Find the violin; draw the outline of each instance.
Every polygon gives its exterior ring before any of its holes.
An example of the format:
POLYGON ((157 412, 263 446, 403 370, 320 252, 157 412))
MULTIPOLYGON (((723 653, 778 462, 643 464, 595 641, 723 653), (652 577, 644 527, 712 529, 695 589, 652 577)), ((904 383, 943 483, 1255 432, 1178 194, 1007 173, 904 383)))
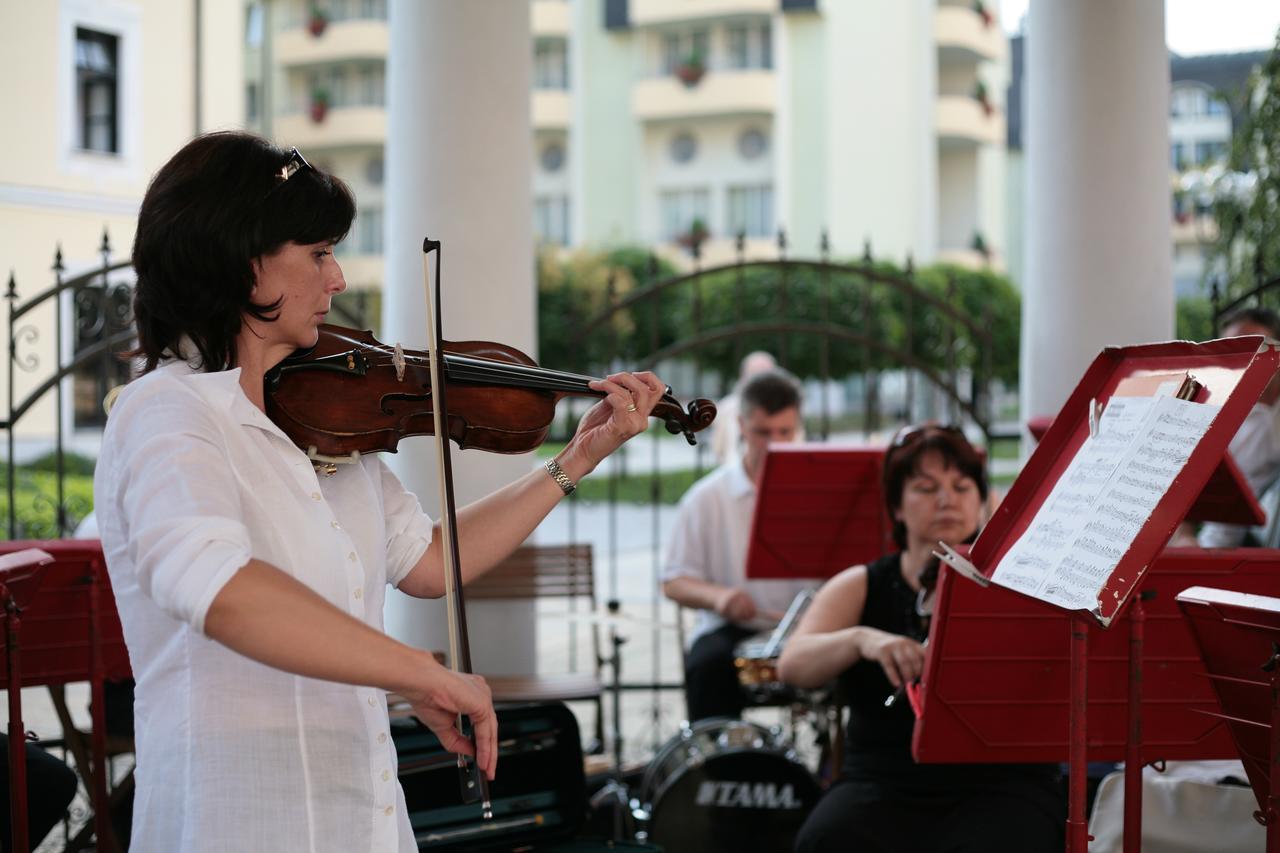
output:
MULTIPOLYGON (((317 344, 285 359, 265 374, 266 414, 314 460, 333 462, 376 451, 395 451, 401 438, 412 435, 434 435, 430 353, 380 343, 371 332, 321 324, 317 344)), ((442 375, 447 397, 447 434, 458 446, 508 454, 532 451, 547 438, 558 401, 566 397, 605 397, 587 385, 593 378, 539 367, 533 359, 516 348, 492 341, 443 342, 442 375)), ((711 424, 717 411, 712 400, 696 399, 683 409, 668 387, 650 415, 662 420, 671 434, 683 434, 691 445, 697 443, 694 434, 711 424)))

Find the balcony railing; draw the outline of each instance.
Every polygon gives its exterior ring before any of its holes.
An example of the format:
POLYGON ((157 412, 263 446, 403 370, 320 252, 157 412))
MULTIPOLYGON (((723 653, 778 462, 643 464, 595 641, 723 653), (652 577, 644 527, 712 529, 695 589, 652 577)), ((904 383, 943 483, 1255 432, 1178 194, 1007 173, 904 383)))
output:
POLYGON ((535 130, 558 130, 567 129, 569 125, 571 104, 569 92, 562 90, 533 90, 531 99, 532 123, 535 130))
POLYGON ((955 61, 979 62, 986 60, 998 60, 1004 56, 1006 49, 1006 39, 998 22, 987 25, 981 15, 970 7, 952 6, 940 6, 935 13, 935 38, 943 59, 951 58, 955 61))
POLYGON ((531 7, 531 32, 534 37, 560 37, 567 38, 570 34, 570 3, 565 0, 533 0, 531 7))
POLYGON ((277 62, 284 67, 292 67, 367 59, 386 59, 389 47, 389 31, 386 19, 364 18, 328 22, 320 36, 313 35, 305 26, 281 31, 277 36, 273 46, 277 62))
POLYGON ((636 81, 632 90, 632 107, 634 115, 642 121, 674 119, 720 115, 749 114, 772 114, 776 108, 776 74, 770 69, 710 70, 693 85, 686 85, 672 75, 636 81))
POLYGON ((965 95, 943 95, 938 97, 936 109, 936 131, 940 142, 949 145, 997 145, 1004 139, 1006 131, 1005 117, 998 107, 992 107, 990 111, 975 98, 965 95))
POLYGON ((695 0, 630 0, 628 12, 629 24, 634 27, 641 27, 707 19, 751 15, 770 15, 779 11, 782 5, 781 0, 695 0))
POLYGON ((276 117, 273 135, 286 145, 296 146, 307 151, 338 147, 383 145, 386 139, 387 123, 385 107, 377 105, 360 105, 356 106, 336 106, 328 109, 322 120, 316 121, 307 113, 290 113, 276 117))

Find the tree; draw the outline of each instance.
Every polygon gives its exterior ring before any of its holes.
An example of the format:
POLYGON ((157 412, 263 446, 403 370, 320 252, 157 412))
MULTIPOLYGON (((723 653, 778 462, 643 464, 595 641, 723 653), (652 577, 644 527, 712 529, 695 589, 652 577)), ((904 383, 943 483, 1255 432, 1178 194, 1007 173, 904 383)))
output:
POLYGON ((1252 75, 1245 91, 1238 96, 1243 119, 1233 134, 1228 170, 1215 194, 1212 210, 1219 227, 1219 238, 1209 252, 1206 269, 1222 268, 1225 272, 1225 297, 1246 292, 1268 278, 1280 275, 1280 35, 1278 31, 1275 46, 1262 66, 1252 75))

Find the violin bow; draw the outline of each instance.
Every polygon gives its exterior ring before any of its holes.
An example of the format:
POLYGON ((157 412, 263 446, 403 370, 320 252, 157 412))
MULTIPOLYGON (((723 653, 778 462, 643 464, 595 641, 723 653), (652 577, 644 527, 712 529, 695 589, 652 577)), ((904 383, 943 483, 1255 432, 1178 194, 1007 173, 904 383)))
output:
MULTIPOLYGON (((449 642, 449 662, 455 672, 472 674, 472 667, 462 589, 461 565, 459 557, 455 500, 448 433, 446 387, 442 366, 444 359, 435 357, 437 353, 442 353, 442 339, 440 273, 441 243, 428 237, 423 243, 423 266, 426 291, 427 337, 432 394, 432 405, 439 472, 442 550, 449 642), (434 289, 432 283, 430 259, 435 254, 434 289)), ((492 819, 493 813, 488 781, 477 761, 468 762, 466 755, 458 754, 457 759, 464 803, 480 802, 483 819, 492 819)), ((462 715, 457 720, 459 731, 463 731, 462 715)))

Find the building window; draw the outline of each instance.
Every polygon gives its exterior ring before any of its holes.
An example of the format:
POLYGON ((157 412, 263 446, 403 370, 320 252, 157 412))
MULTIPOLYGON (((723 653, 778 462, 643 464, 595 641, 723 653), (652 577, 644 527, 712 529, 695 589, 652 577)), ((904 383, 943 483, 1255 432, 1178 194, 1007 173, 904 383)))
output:
POLYGON ((382 106, 385 102, 385 66, 379 63, 365 65, 360 68, 361 105, 382 106))
POLYGON ((681 32, 675 31, 664 33, 662 37, 662 74, 673 74, 678 67, 695 60, 701 63, 705 67, 709 67, 709 33, 705 28, 681 32))
POLYGON ((1227 152, 1227 144, 1222 141, 1210 141, 1206 142, 1196 142, 1195 147, 1195 165, 1208 165, 1225 159, 1227 152))
POLYGON ((569 201, 566 195, 549 195, 535 197, 533 224, 535 236, 540 243, 562 246, 566 246, 570 244, 569 221, 569 201))
POLYGON ((771 29, 768 21, 760 24, 746 23, 731 24, 727 27, 728 67, 737 69, 758 68, 768 68, 772 67, 771 44, 771 29))
POLYGON ((555 173, 560 171, 563 166, 565 159, 565 152, 563 146, 554 142, 547 145, 542 149, 539 159, 542 169, 548 173, 555 173))
POLYGON ((729 187, 727 218, 730 232, 734 235, 743 234, 748 238, 769 237, 773 231, 773 194, 771 185, 729 187))
POLYGON ((358 250, 361 255, 380 255, 383 251, 383 212, 381 208, 367 208, 359 213, 356 221, 358 250))
POLYGON ((255 82, 247 82, 245 89, 245 97, 246 123, 252 124, 257 122, 260 114, 259 93, 259 85, 255 82))
POLYGON ((535 42, 534 53, 534 89, 565 90, 569 89, 567 42, 563 39, 540 39, 535 42))
POLYGON ((1185 144, 1180 142, 1176 142, 1171 144, 1171 167, 1176 171, 1182 171, 1186 166, 1185 144))
POLYGON ((692 161, 696 156, 698 147, 696 138, 690 132, 682 132, 677 134, 672 138, 669 151, 672 161, 679 164, 686 164, 692 161))
POLYGON ((384 178, 384 157, 380 154, 376 155, 367 162, 365 176, 368 183, 372 186, 381 186, 384 178))
POLYGON ((695 223, 700 223, 705 230, 709 226, 710 194, 706 189, 666 191, 660 194, 661 227, 660 239, 665 242, 674 242, 687 235, 693 230, 695 223))
POLYGON ((755 128, 749 128, 741 133, 738 140, 738 150, 743 159, 751 160, 756 159, 765 154, 768 148, 768 140, 763 132, 755 128))
POLYGON ((264 23, 264 9, 262 3, 251 3, 246 7, 245 28, 245 43, 247 47, 256 49, 261 47, 263 43, 264 23))
POLYGON ((1190 117, 1206 115, 1209 111, 1210 98, 1207 91, 1199 85, 1184 85, 1174 88, 1171 94, 1170 105, 1171 115, 1175 117, 1190 117))
POLYGON ((119 37, 77 27, 76 40, 77 111, 79 118, 79 144, 82 149, 110 153, 119 153, 118 65, 119 37))

